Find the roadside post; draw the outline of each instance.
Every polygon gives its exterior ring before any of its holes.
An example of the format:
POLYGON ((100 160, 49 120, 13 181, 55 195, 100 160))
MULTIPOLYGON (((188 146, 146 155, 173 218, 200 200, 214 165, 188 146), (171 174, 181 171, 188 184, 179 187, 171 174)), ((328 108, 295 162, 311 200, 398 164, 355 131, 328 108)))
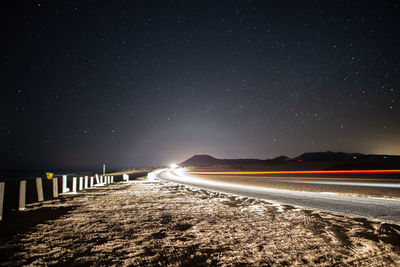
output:
POLYGON ((2 221, 3 209, 4 196, 5 182, 0 182, 0 221, 2 221))
POLYGON ((26 196, 26 180, 21 180, 19 184, 19 211, 21 211, 25 210, 26 196))
POLYGON ((77 191, 77 177, 73 177, 72 190, 73 193, 76 193, 77 191))
POLYGON ((67 188, 67 175, 63 175, 62 178, 62 193, 66 193, 69 192, 69 188, 67 188))
POLYGON ((36 180, 36 185, 37 191, 38 201, 40 202, 44 200, 43 193, 42 179, 41 177, 37 177, 36 180))
POLYGON ((58 196, 58 179, 59 178, 55 177, 52 179, 53 187, 53 198, 57 198, 58 196))
POLYGON ((83 189, 83 177, 79 177, 79 191, 82 191, 83 189))

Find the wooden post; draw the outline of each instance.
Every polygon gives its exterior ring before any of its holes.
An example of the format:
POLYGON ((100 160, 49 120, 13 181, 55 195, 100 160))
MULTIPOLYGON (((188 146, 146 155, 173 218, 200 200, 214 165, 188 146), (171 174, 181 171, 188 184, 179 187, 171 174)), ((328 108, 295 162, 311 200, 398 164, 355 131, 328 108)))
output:
POLYGON ((83 177, 79 177, 79 191, 82 191, 83 189, 83 177))
POLYGON ((58 197, 58 179, 59 178, 55 177, 52 179, 53 185, 53 197, 56 198, 58 197))
POLYGON ((20 181, 19 200, 19 211, 21 211, 25 210, 26 196, 26 180, 22 180, 20 181))
POLYGON ((88 176, 85 176, 84 179, 84 188, 87 189, 88 187, 88 176))
POLYGON ((41 177, 37 177, 39 178, 36 178, 36 184, 37 192, 38 200, 39 202, 44 201, 43 190, 42 182, 42 178, 41 177))
POLYGON ((63 175, 62 178, 62 193, 66 193, 69 192, 69 188, 67 188, 67 175, 63 175))
POLYGON ((77 191, 77 177, 73 177, 72 190, 73 193, 76 193, 77 191))
POLYGON ((2 221, 3 213, 3 208, 4 196, 5 182, 0 182, 0 221, 2 221))
POLYGON ((90 178, 90 187, 91 189, 94 185, 94 178, 92 175, 90 178))

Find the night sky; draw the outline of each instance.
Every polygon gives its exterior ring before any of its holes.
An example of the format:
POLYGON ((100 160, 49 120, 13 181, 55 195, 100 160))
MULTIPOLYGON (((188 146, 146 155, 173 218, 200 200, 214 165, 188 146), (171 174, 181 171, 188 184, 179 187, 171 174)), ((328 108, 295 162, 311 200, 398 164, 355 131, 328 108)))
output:
POLYGON ((101 1, 11 1, 1 3, 2 30, 2 59, 0 139, 1 168, 99 168, 103 162, 114 168, 159 165, 182 161, 194 154, 209 154, 219 158, 270 158, 282 155, 293 157, 304 152, 332 150, 348 152, 400 154, 400 1, 101 1))

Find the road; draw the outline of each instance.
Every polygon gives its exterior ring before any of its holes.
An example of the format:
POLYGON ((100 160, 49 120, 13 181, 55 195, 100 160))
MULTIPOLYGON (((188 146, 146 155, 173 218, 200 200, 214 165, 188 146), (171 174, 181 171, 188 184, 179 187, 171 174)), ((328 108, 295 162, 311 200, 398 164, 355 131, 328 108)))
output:
POLYGON ((187 174, 182 170, 166 169, 149 174, 149 177, 172 182, 196 187, 209 190, 271 201, 300 207, 329 211, 378 219, 400 223, 400 200, 368 197, 345 196, 333 193, 297 191, 256 186, 250 186, 220 182, 204 179, 187 174))

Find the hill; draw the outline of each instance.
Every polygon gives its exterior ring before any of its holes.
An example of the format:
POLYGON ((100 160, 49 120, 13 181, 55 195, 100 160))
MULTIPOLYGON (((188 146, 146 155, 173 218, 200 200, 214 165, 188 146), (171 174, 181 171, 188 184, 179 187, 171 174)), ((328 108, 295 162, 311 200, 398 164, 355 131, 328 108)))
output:
POLYGON ((400 156, 386 155, 374 155, 355 153, 333 152, 328 151, 324 152, 312 152, 304 153, 296 157, 292 158, 284 156, 280 156, 273 159, 218 159, 209 155, 195 155, 179 164, 179 166, 186 167, 217 168, 243 170, 280 170, 284 169, 289 170, 331 170, 344 169, 348 170, 353 169, 395 169, 400 168, 400 156))

